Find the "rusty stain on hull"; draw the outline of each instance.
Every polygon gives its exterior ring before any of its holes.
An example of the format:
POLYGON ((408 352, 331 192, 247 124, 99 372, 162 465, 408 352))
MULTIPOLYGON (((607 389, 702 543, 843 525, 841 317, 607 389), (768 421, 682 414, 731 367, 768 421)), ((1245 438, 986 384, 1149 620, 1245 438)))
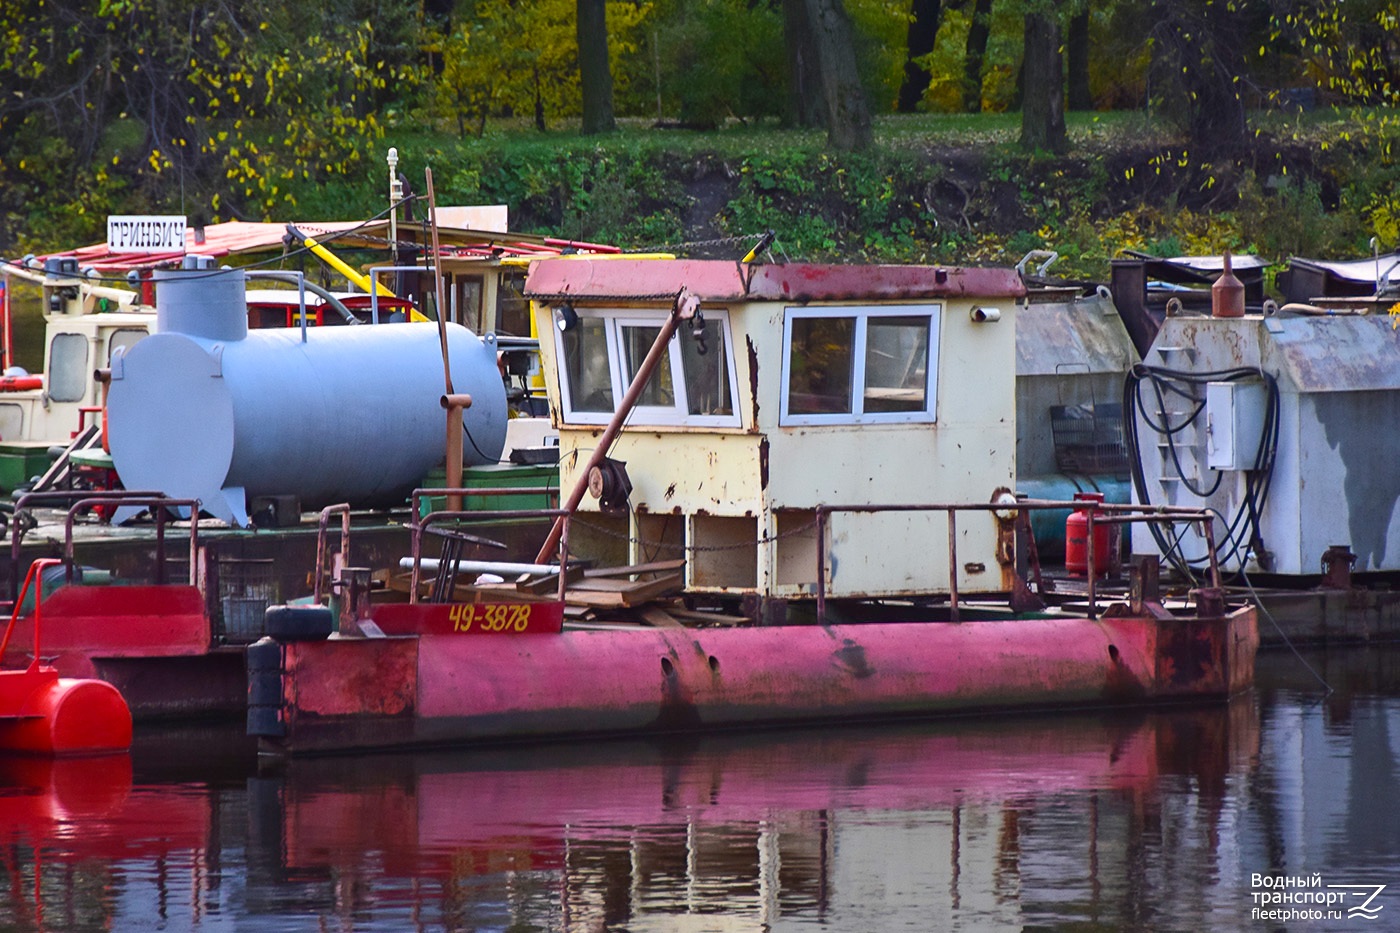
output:
POLYGON ((863 646, 848 638, 843 641, 842 647, 833 652, 833 656, 839 666, 859 679, 870 677, 874 672, 869 665, 863 646))

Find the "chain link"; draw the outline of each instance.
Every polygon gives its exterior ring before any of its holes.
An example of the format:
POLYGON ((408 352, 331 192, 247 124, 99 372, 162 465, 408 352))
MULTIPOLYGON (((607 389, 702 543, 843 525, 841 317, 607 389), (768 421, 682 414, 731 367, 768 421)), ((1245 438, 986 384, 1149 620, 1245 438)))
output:
MULTIPOLYGON (((532 301, 543 302, 558 302, 582 300, 604 300, 620 297, 616 295, 595 295, 581 292, 547 293, 530 292, 527 297, 532 301)), ((627 294, 624 298, 628 301, 675 301, 679 293, 673 292, 642 294, 627 294)))
MULTIPOLYGON (((641 248, 642 252, 668 252, 681 253, 689 249, 716 247, 742 247, 757 243, 766 234, 749 234, 702 240, 686 241, 674 243, 654 245, 641 248)), ((790 261, 785 251, 775 238, 769 248, 771 252, 782 255, 784 263, 790 261)))
POLYGON ((756 242, 761 235, 746 235, 742 236, 733 236, 703 240, 687 241, 654 245, 643 247, 641 252, 679 252, 689 248, 714 247, 722 246, 733 247, 745 245, 752 241, 756 242))

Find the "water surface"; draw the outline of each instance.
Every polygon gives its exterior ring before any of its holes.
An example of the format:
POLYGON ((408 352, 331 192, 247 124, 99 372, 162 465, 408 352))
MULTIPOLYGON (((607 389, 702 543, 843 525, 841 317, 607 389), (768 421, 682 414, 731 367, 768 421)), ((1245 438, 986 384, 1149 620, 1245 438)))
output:
POLYGON ((89 761, 0 760, 0 931, 72 930, 402 931, 407 930, 595 931, 1182 930, 1376 930, 1400 928, 1400 648, 1373 648, 1307 656, 1335 691, 1329 695, 1292 653, 1263 654, 1256 691, 1226 706, 853 726, 636 741, 597 741, 449 753, 327 758, 260 764, 235 731, 144 730, 132 755, 89 761))

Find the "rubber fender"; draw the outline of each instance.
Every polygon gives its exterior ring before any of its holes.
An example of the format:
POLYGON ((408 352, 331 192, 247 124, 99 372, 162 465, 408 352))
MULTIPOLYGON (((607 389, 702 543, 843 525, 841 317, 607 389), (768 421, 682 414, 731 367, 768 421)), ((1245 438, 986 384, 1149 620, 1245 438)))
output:
POLYGON ((327 606, 270 606, 265 612, 265 630, 270 637, 283 641, 300 641, 323 640, 331 635, 335 628, 334 615, 327 606))
POLYGON ((274 707, 254 707, 250 706, 247 712, 247 734, 256 737, 279 738, 285 736, 285 726, 279 716, 279 709, 274 707))
POLYGON ((281 672, 276 670, 261 670, 255 671, 250 669, 248 673, 248 692, 247 699, 249 706, 280 706, 283 700, 282 679, 281 672))
POLYGON ((280 671, 282 664, 282 649, 272 638, 264 637, 246 648, 245 666, 249 672, 258 671, 280 671))

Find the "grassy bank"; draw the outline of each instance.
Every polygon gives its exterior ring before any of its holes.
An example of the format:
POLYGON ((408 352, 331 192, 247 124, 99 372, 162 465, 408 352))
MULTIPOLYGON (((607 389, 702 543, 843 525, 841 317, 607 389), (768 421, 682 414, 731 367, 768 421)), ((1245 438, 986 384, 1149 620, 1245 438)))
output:
MULTIPOLYGON (((279 220, 372 216, 386 206, 384 155, 391 145, 401 152, 400 170, 421 194, 425 168, 432 167, 438 204, 505 203, 514 229, 696 255, 737 256, 764 230, 776 230, 779 257, 894 262, 1013 263, 1032 248, 1058 251, 1056 272, 1103 279, 1111 258, 1127 248, 1165 255, 1234 249, 1281 261, 1292 255, 1350 256, 1366 252, 1373 235, 1388 249, 1400 240, 1400 171, 1395 118, 1386 112, 1326 110, 1303 114, 1255 114, 1251 144, 1228 158, 1202 159, 1140 113, 1070 114, 1070 150, 1063 156, 1020 152, 1018 114, 896 116, 877 119, 877 146, 865 155, 828 153, 823 134, 750 122, 707 133, 626 122, 614 135, 591 137, 498 125, 481 140, 398 126, 365 150, 363 174, 334 185, 291 184, 279 220)), ((187 192, 184 213, 222 219, 260 217, 238 209, 229 192, 187 192)))

